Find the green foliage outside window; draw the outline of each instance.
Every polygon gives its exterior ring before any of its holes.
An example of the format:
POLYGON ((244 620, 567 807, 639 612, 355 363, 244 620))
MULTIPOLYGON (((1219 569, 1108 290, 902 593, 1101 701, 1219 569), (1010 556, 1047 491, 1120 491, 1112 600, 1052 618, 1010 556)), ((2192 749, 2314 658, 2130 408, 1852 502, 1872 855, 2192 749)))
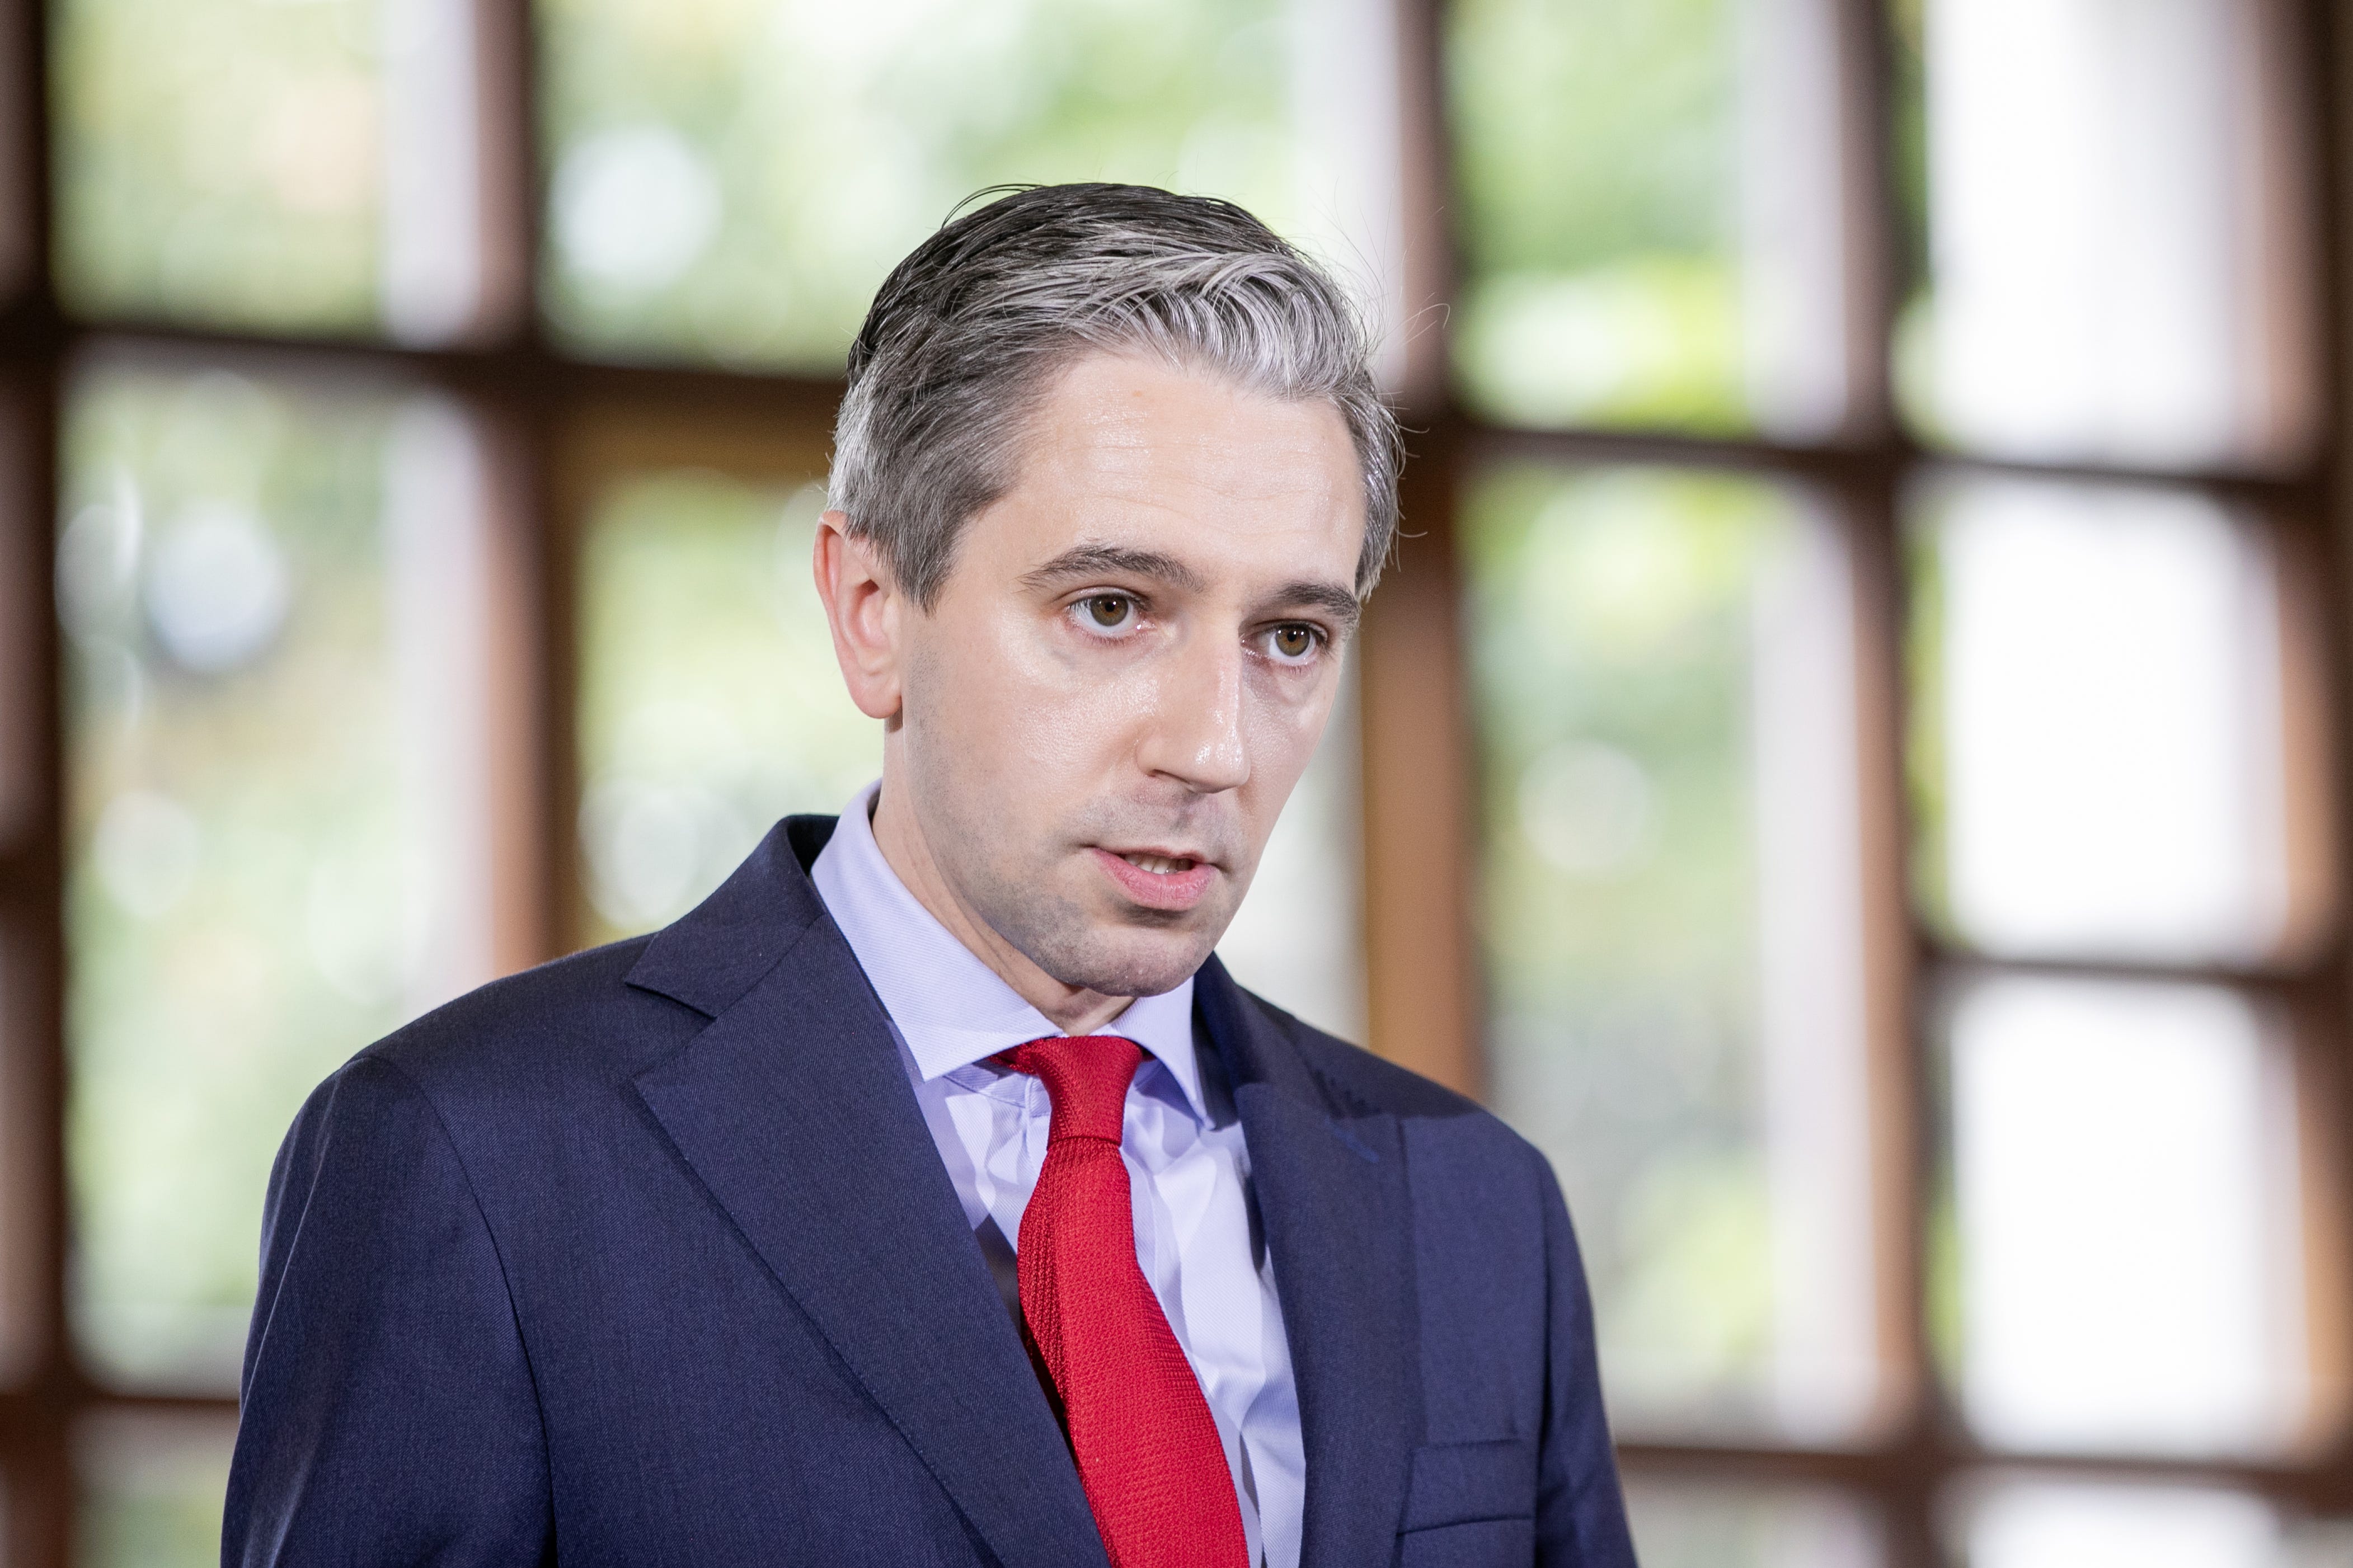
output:
POLYGON ((579 742, 583 788, 579 824, 589 935, 602 941, 652 928, 681 915, 732 871, 779 816, 795 812, 837 813, 881 768, 881 725, 859 712, 846 693, 809 569, 821 487, 769 489, 701 471, 642 474, 616 486, 594 512, 581 558, 579 742))
POLYGON ((109 1416, 85 1426, 76 1446, 83 1481, 73 1560, 83 1568, 212 1568, 220 1559, 223 1508, 235 1423, 214 1416, 109 1416))
POLYGON ((1488 959, 1491 1102, 1553 1159, 1580 1226, 1615 1409, 1636 1427, 1757 1415, 1772 1352, 1771 1219, 1759 1116, 1755 861, 1747 701, 1752 579, 1790 529, 1785 502, 1752 480, 1645 470, 1574 471, 1525 465, 1493 470, 1467 497, 1464 532, 1482 785, 1483 947, 1488 959))
POLYGON ((404 1016, 401 886, 407 844, 398 786, 401 755, 378 525, 386 405, 310 396, 220 374, 111 374, 86 382, 71 405, 66 432, 58 597, 68 636, 69 1158, 74 1221, 72 1315, 85 1353, 111 1382, 209 1392, 232 1391, 254 1292, 263 1194, 272 1155, 302 1099, 332 1068, 404 1016))
POLYGON ((1736 247, 1736 64, 1730 0, 1461 0, 1450 9, 1448 87, 1462 208, 1457 228, 1467 272, 1453 331, 1457 373, 1468 399, 1483 414, 1509 424, 1674 427, 1704 432, 1740 431, 1752 425, 1742 384, 1740 281, 1736 247))
POLYGON ((314 0, 300 5, 248 0, 62 0, 52 5, 57 211, 55 262, 63 300, 79 313, 297 332, 357 332, 375 323, 384 153, 379 0, 314 0))
POLYGON ((835 373, 871 296, 891 266, 977 188, 1003 182, 1131 181, 1231 196, 1285 228, 1295 208, 1284 8, 1271 0, 1009 0, 985 5, 924 0, 844 7, 829 0, 540 0, 550 186, 547 309, 563 336, 588 351, 835 373))

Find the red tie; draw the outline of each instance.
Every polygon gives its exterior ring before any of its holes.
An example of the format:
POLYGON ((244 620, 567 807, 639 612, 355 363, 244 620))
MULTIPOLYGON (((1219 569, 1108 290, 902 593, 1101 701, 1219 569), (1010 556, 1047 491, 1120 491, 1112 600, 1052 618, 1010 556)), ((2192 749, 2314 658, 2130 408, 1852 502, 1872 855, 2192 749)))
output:
POLYGON ((1061 1401, 1081 1479, 1113 1568, 1247 1568, 1246 1537, 1219 1436, 1202 1391, 1138 1263, 1129 1175, 1120 1152, 1124 1100, 1143 1051, 1134 1041, 1092 1035, 1035 1040, 1009 1053, 1015 1069, 1041 1079, 1053 1106, 1048 1150, 1018 1229, 1018 1270, 1023 1317, 1061 1401))

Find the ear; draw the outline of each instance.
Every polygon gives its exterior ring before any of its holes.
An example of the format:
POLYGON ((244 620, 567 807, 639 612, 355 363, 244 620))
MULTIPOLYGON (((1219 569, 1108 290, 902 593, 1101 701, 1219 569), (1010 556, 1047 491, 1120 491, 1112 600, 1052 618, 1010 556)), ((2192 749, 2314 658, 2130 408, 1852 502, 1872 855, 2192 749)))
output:
POLYGON ((902 703, 901 620, 906 601, 895 585, 871 539, 853 538, 847 533, 848 516, 839 510, 826 510, 820 517, 813 553, 813 574, 818 596, 825 606, 839 662, 853 702, 869 717, 888 721, 899 716, 902 703))

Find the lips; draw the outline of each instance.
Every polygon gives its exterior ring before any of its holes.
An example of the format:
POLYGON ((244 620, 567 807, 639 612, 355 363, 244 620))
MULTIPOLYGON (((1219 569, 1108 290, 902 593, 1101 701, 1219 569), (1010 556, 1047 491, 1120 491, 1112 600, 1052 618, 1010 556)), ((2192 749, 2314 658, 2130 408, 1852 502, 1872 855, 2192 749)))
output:
POLYGON ((1094 847, 1090 852, 1132 902, 1152 909, 1180 911, 1190 909, 1200 900, 1217 872, 1215 864, 1158 850, 1112 851, 1094 847))

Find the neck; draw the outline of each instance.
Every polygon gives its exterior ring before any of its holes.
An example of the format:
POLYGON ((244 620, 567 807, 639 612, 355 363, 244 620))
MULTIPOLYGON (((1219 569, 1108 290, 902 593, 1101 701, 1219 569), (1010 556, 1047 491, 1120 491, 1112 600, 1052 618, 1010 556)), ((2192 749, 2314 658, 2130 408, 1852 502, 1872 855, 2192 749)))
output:
POLYGON ((918 902, 952 934, 1027 1002, 1068 1035, 1087 1034, 1116 1019, 1131 1005, 1132 997, 1110 995, 1060 982, 1007 941, 955 893, 887 768, 871 825, 884 859, 918 902))

